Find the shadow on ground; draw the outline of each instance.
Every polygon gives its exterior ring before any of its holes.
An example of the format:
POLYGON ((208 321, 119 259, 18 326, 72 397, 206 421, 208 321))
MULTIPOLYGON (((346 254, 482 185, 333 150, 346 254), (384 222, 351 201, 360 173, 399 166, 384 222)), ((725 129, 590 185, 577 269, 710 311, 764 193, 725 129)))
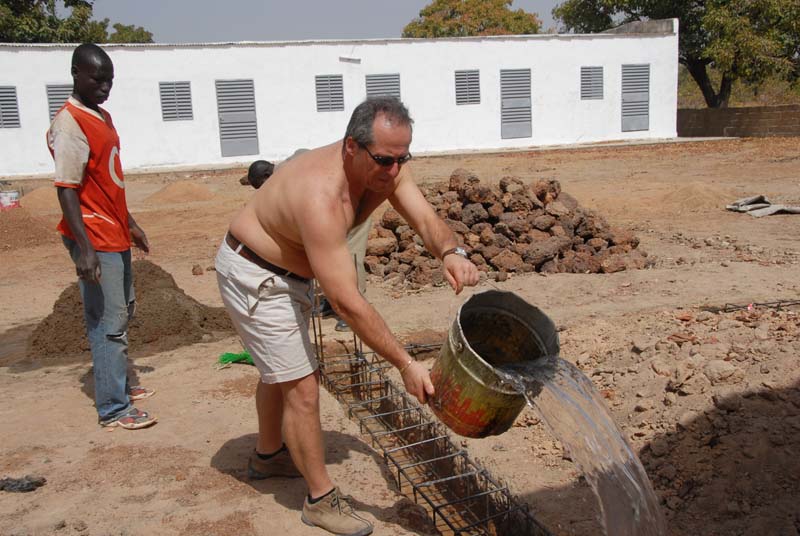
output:
MULTIPOLYGON (((791 388, 736 392, 715 399, 714 407, 674 426, 674 430, 656 437, 638 453, 660 498, 669 535, 703 534, 710 536, 764 534, 779 536, 796 536, 800 531, 800 413, 800 383, 791 388)), ((529 505, 537 518, 555 534, 590 536, 602 533, 597 500, 582 479, 573 486, 528 494, 520 498, 529 505)))
MULTIPOLYGON (((220 472, 229 475, 246 484, 263 494, 273 495, 276 501, 288 509, 296 511, 299 518, 307 488, 303 479, 274 478, 252 481, 247 478, 247 461, 256 443, 257 434, 247 434, 227 441, 211 459, 211 466, 220 472)), ((354 500, 353 505, 356 510, 369 513, 376 519, 384 523, 397 525, 415 534, 437 534, 421 507, 406 499, 400 499, 393 506, 385 508, 354 500)), ((368 456, 378 465, 387 484, 387 489, 397 490, 394 478, 389 472, 380 456, 366 444, 354 436, 334 431, 323 431, 326 446, 326 462, 328 466, 339 464, 350 458, 352 452, 368 456)), ((347 494, 348 488, 358 484, 354 481, 340 483, 343 492, 347 494)))

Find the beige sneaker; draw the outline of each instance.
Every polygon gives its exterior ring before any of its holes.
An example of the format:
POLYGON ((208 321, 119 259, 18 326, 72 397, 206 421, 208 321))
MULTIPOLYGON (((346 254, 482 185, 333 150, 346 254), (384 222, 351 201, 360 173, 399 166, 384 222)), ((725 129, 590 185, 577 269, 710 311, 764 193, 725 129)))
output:
POLYGON ((304 502, 301 518, 304 523, 308 525, 322 528, 334 534, 346 536, 367 536, 373 532, 373 527, 371 523, 357 514, 353 509, 350 503, 351 498, 341 494, 337 486, 330 494, 314 504, 310 504, 307 496, 304 502))
POLYGON ((267 460, 262 460, 257 454, 255 450, 251 453, 248 463, 248 478, 252 480, 260 480, 273 477, 296 478, 302 477, 302 475, 296 467, 287 449, 284 446, 280 451, 271 458, 267 460))

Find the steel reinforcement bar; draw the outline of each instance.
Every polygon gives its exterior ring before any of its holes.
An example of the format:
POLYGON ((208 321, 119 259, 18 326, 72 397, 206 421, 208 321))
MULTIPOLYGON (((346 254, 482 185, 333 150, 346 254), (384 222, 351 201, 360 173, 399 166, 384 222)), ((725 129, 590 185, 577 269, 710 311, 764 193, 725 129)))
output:
MULTIPOLYGON (((470 458, 467 451, 455 446, 448 431, 402 389, 397 387, 387 376, 388 364, 374 352, 364 352, 362 342, 353 333, 351 351, 326 356, 320 316, 314 315, 313 322, 315 345, 323 384, 345 408, 349 418, 358 423, 362 435, 369 438, 372 448, 381 453, 400 492, 424 507, 437 530, 443 534, 471 536, 551 536, 550 532, 535 519, 527 505, 514 498, 507 487, 496 479, 484 468, 470 458)), ((437 345, 409 345, 408 350, 430 349, 437 345)))

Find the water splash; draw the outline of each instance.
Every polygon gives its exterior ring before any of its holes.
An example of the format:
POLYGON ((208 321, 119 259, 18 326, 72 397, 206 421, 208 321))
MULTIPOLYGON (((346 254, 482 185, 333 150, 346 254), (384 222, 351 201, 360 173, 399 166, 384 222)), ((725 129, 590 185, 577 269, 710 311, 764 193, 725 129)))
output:
POLYGON ((642 465, 610 415, 602 398, 590 380, 572 364, 557 357, 547 357, 519 364, 506 365, 496 370, 502 381, 524 395, 529 405, 536 410, 553 435, 559 439, 592 488, 599 500, 606 533, 611 536, 664 536, 665 528, 658 506, 658 500, 642 465))

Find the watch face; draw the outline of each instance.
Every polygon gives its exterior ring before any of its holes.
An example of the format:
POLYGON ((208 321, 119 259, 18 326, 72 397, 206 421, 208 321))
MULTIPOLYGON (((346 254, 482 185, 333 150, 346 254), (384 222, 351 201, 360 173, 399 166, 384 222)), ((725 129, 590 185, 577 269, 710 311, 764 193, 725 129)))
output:
POLYGON ((455 250, 455 253, 461 256, 466 258, 467 257, 467 253, 465 249, 461 247, 457 247, 455 250))

